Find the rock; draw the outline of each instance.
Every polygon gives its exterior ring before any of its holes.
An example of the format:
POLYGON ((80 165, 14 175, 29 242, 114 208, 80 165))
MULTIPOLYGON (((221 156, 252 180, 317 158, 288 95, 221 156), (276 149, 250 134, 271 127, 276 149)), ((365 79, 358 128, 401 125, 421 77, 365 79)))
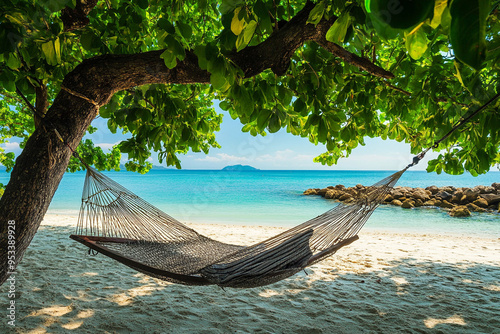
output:
POLYGON ((445 191, 440 191, 434 195, 436 196, 434 197, 437 197, 443 200, 449 200, 453 197, 452 196, 449 192, 445 191))
POLYGON ((391 194, 387 194, 384 200, 385 202, 389 202, 389 203, 393 201, 394 199, 392 195, 391 194))
POLYGON ((333 186, 328 186, 327 189, 335 189, 335 187, 333 186))
POLYGON ((485 199, 487 201, 488 205, 493 205, 497 203, 500 203, 500 194, 495 194, 489 193, 491 194, 481 194, 480 197, 485 199))
POLYGON ((338 199, 341 201, 345 201, 352 200, 352 196, 351 195, 347 193, 343 193, 338 199))
POLYGON ((362 185, 361 184, 357 184, 355 187, 358 189, 363 189, 366 188, 362 185))
POLYGON ((474 201, 473 204, 477 205, 478 206, 483 208, 487 208, 488 207, 488 203, 487 200, 481 197, 480 197, 474 201))
POLYGON ((345 186, 340 184, 338 185, 337 186, 336 184, 335 189, 341 190, 344 190, 345 188, 345 186))
POLYGON ((432 195, 434 195, 439 192, 439 188, 437 186, 433 185, 434 186, 430 186, 426 188, 425 189, 431 192, 432 195))
POLYGON ((414 208, 415 206, 415 202, 412 200, 408 199, 403 202, 402 203, 401 207, 404 208, 414 208))
POLYGON ((455 207, 454 205, 445 200, 442 200, 440 205, 439 206, 443 208, 446 208, 450 209, 455 207))
POLYGON ((351 203, 355 201, 356 200, 352 197, 347 198, 345 201, 344 199, 344 203, 351 203))
POLYGON ((317 195, 320 195, 324 197, 326 193, 328 190, 327 188, 322 188, 324 189, 320 189, 317 191, 317 195))
POLYGON ((356 197, 360 194, 359 193, 355 188, 351 188, 351 187, 347 189, 346 192, 347 193, 351 195, 352 197, 356 197))
POLYGON ((483 194, 490 193, 491 189, 495 189, 492 187, 490 187, 482 185, 478 185, 471 189, 474 191, 480 194, 483 194))
POLYGON ((404 197, 404 195, 402 191, 398 189, 394 189, 391 193, 391 196, 392 194, 393 198, 398 199, 404 197))
POLYGON ((500 183, 496 183, 496 182, 492 184, 493 185, 490 185, 498 191, 500 191, 500 183))
POLYGON ((466 201, 468 202, 472 202, 477 199, 478 195, 478 193, 474 191, 473 190, 468 188, 468 189, 464 191, 464 195, 466 196, 466 201))
POLYGON ((467 204, 466 206, 470 211, 479 212, 487 212, 487 210, 476 205, 472 203, 467 204))
POLYGON ((430 199, 430 195, 427 192, 427 191, 421 188, 417 188, 413 193, 412 196, 414 199, 418 199, 424 202, 430 199))
POLYGON ((424 205, 422 200, 420 199, 415 199, 414 204, 415 207, 420 207, 424 205))
POLYGON ((467 217, 471 215, 471 214, 469 210, 466 206, 458 206, 449 211, 449 215, 453 217, 467 217))
POLYGON ((396 199, 394 199, 391 203, 392 205, 401 206, 402 204, 402 202, 400 200, 396 199))
POLYGON ((315 189, 308 189, 304 191, 303 194, 306 195, 317 195, 317 190, 315 189))
POLYGON ((486 194, 496 194, 496 189, 494 187, 488 186, 485 188, 486 194))
POLYGON ((450 200, 451 203, 456 204, 461 204, 463 199, 467 199, 466 198, 462 193, 457 194, 459 195, 455 194, 454 194, 450 200))
POLYGON ((442 186, 440 190, 443 191, 450 193, 454 193, 456 190, 456 188, 452 186, 444 186, 443 188, 442 186))
POLYGON ((325 198, 328 199, 337 199, 343 193, 339 191, 334 189, 330 189, 330 191, 329 189, 325 195, 325 198))
POLYGON ((423 203, 423 206, 438 206, 436 205, 436 201, 435 199, 431 199, 423 203))

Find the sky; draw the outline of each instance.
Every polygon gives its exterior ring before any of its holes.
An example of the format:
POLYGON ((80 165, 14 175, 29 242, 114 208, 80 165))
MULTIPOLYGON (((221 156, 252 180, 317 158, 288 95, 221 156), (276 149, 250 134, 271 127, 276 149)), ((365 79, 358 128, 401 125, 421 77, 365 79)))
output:
MULTIPOLYGON (((221 149, 211 148, 209 154, 189 152, 185 155, 179 155, 183 169, 220 169, 228 165, 242 164, 265 170, 398 170, 403 168, 412 161, 413 156, 410 152, 410 145, 389 140, 385 141, 377 138, 365 138, 366 145, 356 147, 348 158, 341 159, 336 166, 325 166, 313 162, 313 158, 327 151, 324 145, 314 145, 305 138, 291 135, 282 129, 277 133, 254 137, 241 131, 243 125, 237 120, 233 120, 226 111, 221 110, 216 103, 215 107, 218 112, 223 114, 223 120, 220 131, 216 133, 217 142, 221 145, 221 149)), ((93 139, 94 143, 104 149, 108 149, 128 136, 119 134, 111 134, 107 128, 105 119, 98 118, 92 123, 100 130, 88 137, 93 139)), ((437 153, 429 152, 425 159, 412 170, 424 170, 429 159, 436 157, 437 153)), ((155 165, 162 165, 158 162, 157 155, 154 151, 150 160, 155 165)))
MULTIPOLYGON (((249 165, 262 170, 398 170, 403 168, 412 161, 413 156, 410 152, 410 145, 390 140, 384 140, 377 138, 365 138, 366 145, 355 148, 349 157, 339 160, 338 164, 333 166, 326 166, 313 162, 313 158, 327 151, 324 145, 314 145, 305 138, 291 135, 282 129, 277 133, 254 137, 241 131, 243 125, 237 120, 233 120, 228 113, 220 109, 216 102, 215 107, 218 112, 223 114, 223 120, 220 131, 216 133, 216 138, 221 148, 211 148, 209 154, 189 152, 185 155, 179 155, 183 169, 221 169, 226 166, 238 164, 249 165)), ((98 117, 91 123, 99 129, 94 134, 85 136, 93 140, 95 145, 102 147, 105 152, 116 144, 130 136, 119 133, 113 135, 107 128, 107 120, 98 117)), ((412 170, 425 170, 428 161, 439 154, 434 152, 429 152, 419 165, 413 167, 412 170)), ((12 151, 17 155, 21 152, 18 142, 14 139, 11 143, 2 144, 7 152, 12 151)), ((150 161, 155 165, 167 166, 158 162, 157 153, 153 152, 150 161)), ((127 156, 123 153, 122 159, 125 163, 127 156)))

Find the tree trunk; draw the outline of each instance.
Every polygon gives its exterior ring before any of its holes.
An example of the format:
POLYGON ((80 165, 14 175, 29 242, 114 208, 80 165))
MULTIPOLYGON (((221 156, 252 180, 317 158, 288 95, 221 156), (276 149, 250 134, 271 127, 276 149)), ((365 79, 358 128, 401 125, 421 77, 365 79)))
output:
MULTIPOLYGON (((11 260, 15 257, 16 266, 22 258, 25 251, 35 234, 48 208, 54 194, 65 171, 71 155, 71 150, 58 139, 54 131, 45 126, 39 126, 26 143, 26 147, 16 161, 10 180, 0 201, 0 283, 5 282, 9 272, 15 272, 15 267, 11 260), (15 239, 9 241, 8 226, 14 226, 15 239)), ((58 118, 58 123, 54 122, 60 132, 64 133, 70 146, 74 148, 83 136, 87 128, 97 113, 97 108, 88 103, 83 103, 67 94, 59 94, 64 96, 58 98, 49 112, 52 118, 58 118)))
MULTIPOLYGON (((0 285, 4 282, 20 261, 36 232, 46 212, 69 162, 71 149, 75 149, 98 112, 99 106, 105 105, 115 92, 137 86, 154 83, 185 84, 210 82, 210 74, 198 66, 198 60, 192 51, 186 51, 186 58, 170 71, 160 57, 162 50, 129 55, 108 55, 96 57, 84 61, 65 77, 62 89, 44 118, 43 126, 39 126, 27 142, 23 151, 16 161, 10 180, 0 201, 0 285), (55 134, 55 127, 67 144, 62 143, 55 134), (15 257, 15 261, 8 262, 15 257)), ((256 46, 248 47, 241 51, 230 55, 233 62, 241 68, 246 77, 254 76, 269 68, 279 75, 286 72, 291 57, 297 48, 305 42, 310 40, 318 43, 335 55, 375 76, 383 78, 393 78, 391 73, 343 49, 339 46, 325 40, 324 36, 337 17, 323 20, 315 26, 307 23, 308 14, 315 5, 309 1, 299 13, 265 41, 256 46)))
POLYGON ((83 62, 67 75, 63 83, 64 88, 59 93, 44 119, 43 126, 38 127, 27 142, 23 151, 17 159, 10 180, 0 201, 0 285, 4 282, 20 261, 36 232, 46 212, 68 164, 72 153, 70 148, 59 140, 54 130, 55 127, 71 148, 75 149, 98 112, 99 106, 106 104, 115 92, 133 87, 151 83, 207 83, 210 75, 198 67, 197 58, 192 53, 188 53, 185 60, 172 70, 168 70, 159 56, 162 50, 134 55, 112 55, 97 57, 83 62), (14 259, 13 249, 15 253, 15 263, 8 261, 14 259), (9 232, 11 237, 9 242, 9 232))

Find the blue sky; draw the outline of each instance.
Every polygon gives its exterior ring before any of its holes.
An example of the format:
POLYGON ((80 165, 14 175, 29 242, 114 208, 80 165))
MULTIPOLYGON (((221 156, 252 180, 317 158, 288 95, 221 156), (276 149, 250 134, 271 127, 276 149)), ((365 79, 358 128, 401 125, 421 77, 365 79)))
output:
MULTIPOLYGON (((336 166, 325 166, 313 162, 313 158, 326 151, 324 145, 315 145, 309 142, 307 138, 303 138, 291 135, 283 129, 276 133, 255 137, 241 131, 243 125, 237 120, 233 120, 227 112, 223 111, 215 104, 216 110, 224 115, 220 131, 216 133, 217 142, 221 145, 220 149, 211 148, 209 154, 188 152, 188 154, 179 156, 183 169, 220 169, 228 165, 241 164, 253 166, 260 169, 332 170, 397 170, 403 168, 412 160, 409 144, 399 143, 395 141, 367 138, 365 139, 366 145, 357 147, 349 157, 341 160, 336 166)), ((119 134, 111 134, 106 126, 106 120, 98 118, 92 124, 100 129, 90 137, 95 143, 106 150, 128 136, 119 134)), ((427 157, 413 170, 425 170, 426 162, 437 154, 430 152, 427 157)), ((153 152, 151 159, 154 165, 159 165, 157 154, 153 152)))
MULTIPOLYGON (((400 170, 413 160, 409 144, 375 138, 365 138, 366 145, 357 147, 348 158, 341 159, 336 166, 325 166, 313 162, 313 158, 326 151, 324 145, 314 145, 305 138, 294 136, 282 129, 277 133, 254 137, 241 131, 242 125, 238 120, 234 120, 215 103, 216 110, 224 115, 220 131, 216 133, 217 142, 221 145, 220 149, 212 148, 208 154, 189 152, 188 154, 179 156, 183 169, 220 169, 228 165, 241 164, 253 166, 260 169, 283 170, 400 170)), ((99 129, 93 134, 86 137, 93 139, 95 144, 101 146, 105 151, 130 135, 113 134, 107 129, 107 119, 97 118, 91 123, 99 129)), ((11 142, 3 145, 7 152, 13 151, 17 156, 21 151, 18 143, 15 139, 11 142)), ((425 170, 428 160, 437 156, 436 152, 429 152, 425 158, 412 170, 425 170)), ((157 154, 153 151, 151 161, 156 165, 160 165, 157 158, 157 154)), ((122 160, 127 161, 124 153, 122 160)))

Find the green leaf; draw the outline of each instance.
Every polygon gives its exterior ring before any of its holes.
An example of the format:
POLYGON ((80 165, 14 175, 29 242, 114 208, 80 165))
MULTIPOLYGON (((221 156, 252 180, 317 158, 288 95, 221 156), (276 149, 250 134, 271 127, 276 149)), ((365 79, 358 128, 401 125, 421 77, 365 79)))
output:
POLYGON ((462 62, 477 70, 480 69, 485 58, 486 48, 486 20, 490 8, 490 4, 488 0, 453 0, 450 7, 451 20, 450 33, 450 41, 456 57, 462 62))
POLYGON ((307 106, 301 98, 297 98, 299 99, 296 99, 293 105, 294 107, 294 111, 302 116, 306 116, 307 112, 307 106))
POLYGON ((211 74, 210 79, 210 81, 214 89, 222 91, 226 91, 229 87, 230 85, 226 78, 225 72, 219 71, 211 74))
POLYGON ((8 56, 6 63, 7 66, 12 69, 15 70, 21 67, 22 65, 21 61, 18 57, 16 53, 10 53, 8 56))
POLYGON ((251 40, 255 31, 257 24, 257 23, 255 20, 251 20, 246 26, 244 30, 244 39, 246 44, 248 44, 251 40))
POLYGON ((252 125, 250 124, 246 124, 246 126, 245 124, 241 130, 243 132, 248 132, 252 129, 252 125))
POLYGON ((237 36, 239 36, 243 30, 245 25, 245 20, 243 19, 240 20, 238 16, 239 12, 241 11, 242 7, 239 7, 234 10, 234 15, 231 22, 231 31, 237 36))
POLYGON ((61 63, 61 46, 59 37, 57 37, 54 41, 54 47, 56 59, 57 64, 61 63))
POLYGON ((327 131, 325 120, 322 118, 321 118, 318 125, 318 141, 323 142, 325 142, 327 138, 328 129, 327 131))
POLYGON ((204 45, 197 45, 194 50, 194 52, 198 59, 198 65, 199 65, 201 69, 206 70, 208 65, 207 61, 206 52, 206 46, 204 45))
POLYGON ((165 42, 167 46, 167 50, 174 56, 180 60, 183 60, 185 57, 185 51, 181 44, 174 37, 170 35, 169 35, 165 37, 165 42))
POLYGON ((427 49, 427 43, 428 43, 426 35, 423 30, 420 28, 415 30, 408 34, 405 34, 405 44, 408 51, 411 57, 416 60, 422 57, 427 49))
POLYGON ((264 109, 260 111, 257 118, 257 126, 261 132, 262 131, 263 131, 267 126, 272 113, 272 111, 268 109, 264 109))
POLYGON ((255 4, 253 9, 255 14, 258 18, 260 28, 264 30, 265 32, 270 33, 272 32, 272 27, 271 18, 269 12, 269 11, 266 6, 262 0, 258 0, 255 4))
POLYGON ((95 48, 97 48, 100 44, 100 40, 98 36, 92 31, 86 31, 88 32, 84 32, 80 38, 80 42, 82 46, 85 50, 90 51, 95 48))
POLYGON ((251 21, 246 25, 243 31, 238 37, 236 41, 236 45, 237 51, 239 51, 246 47, 249 43, 254 33, 257 24, 258 23, 254 20, 251 21))
POLYGON ((158 20, 157 24, 160 28, 164 30, 168 33, 171 34, 175 34, 175 28, 167 17, 163 17, 158 20))
POLYGON ((54 66, 58 64, 56 52, 53 41, 47 41, 49 42, 42 43, 41 48, 42 46, 42 51, 48 64, 54 66))
POLYGON ((381 23, 397 29, 408 29, 424 21, 433 15, 435 0, 365 0, 365 4, 368 13, 377 18, 381 23))
POLYGON ((223 110, 226 111, 230 109, 232 104, 227 101, 222 101, 219 103, 219 107, 223 110))
POLYGON ((160 56, 160 58, 164 59, 165 65, 170 69, 172 69, 176 67, 177 65, 177 59, 175 55, 172 51, 173 50, 166 49, 160 56))
POLYGON ((316 25, 320 22, 324 15, 325 9, 325 0, 323 0, 318 3, 315 6, 311 11, 308 18, 307 23, 310 23, 316 25))
POLYGON ((448 3, 448 0, 435 0, 434 13, 432 19, 429 24, 434 29, 438 27, 441 23, 442 16, 444 11, 447 7, 448 3))
POLYGON ((191 129, 187 126, 183 128, 181 136, 181 140, 184 142, 186 142, 190 139, 191 135, 191 129))
POLYGON ((220 7, 219 11, 220 9, 221 14, 225 14, 230 12, 234 10, 237 7, 243 4, 245 2, 242 0, 222 0, 220 7))
POLYGON ((238 52, 239 51, 244 48, 245 48, 246 45, 244 43, 244 36, 245 35, 241 34, 237 37, 235 45, 238 52))
POLYGON ((147 9, 149 6, 149 1, 147 0, 136 0, 136 2, 141 9, 147 9))
POLYGON ((326 33, 326 39, 331 42, 335 43, 339 43, 343 42, 347 32, 347 30, 351 23, 350 15, 346 12, 343 12, 326 33))
POLYGON ((269 120, 268 128, 270 133, 274 133, 280 130, 281 126, 281 121, 278 114, 276 112, 272 114, 269 120))
POLYGON ((192 29, 190 25, 182 22, 183 21, 179 21, 177 22, 176 23, 177 27, 178 27, 181 34, 184 39, 188 40, 191 38, 192 34, 192 29))

